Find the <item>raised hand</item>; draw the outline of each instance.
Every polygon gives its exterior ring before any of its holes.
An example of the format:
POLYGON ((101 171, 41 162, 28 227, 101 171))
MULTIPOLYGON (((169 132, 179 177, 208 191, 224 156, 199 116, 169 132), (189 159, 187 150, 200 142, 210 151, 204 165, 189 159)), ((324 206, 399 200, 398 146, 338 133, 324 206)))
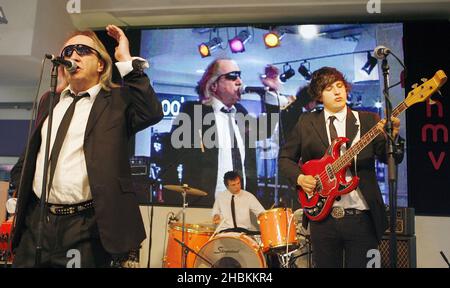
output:
POLYGON ((122 29, 114 25, 108 25, 106 28, 107 34, 111 37, 115 39, 118 44, 115 49, 115 53, 114 55, 117 61, 122 62, 124 61, 128 61, 132 60, 130 53, 129 46, 129 41, 122 29))

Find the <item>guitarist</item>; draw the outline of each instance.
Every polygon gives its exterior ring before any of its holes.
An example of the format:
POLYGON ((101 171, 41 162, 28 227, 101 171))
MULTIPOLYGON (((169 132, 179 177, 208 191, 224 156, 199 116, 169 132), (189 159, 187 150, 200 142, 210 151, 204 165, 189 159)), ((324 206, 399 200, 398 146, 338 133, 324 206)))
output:
MULTIPOLYGON (((313 259, 316 267, 366 267, 368 259, 366 255, 369 249, 376 249, 387 226, 387 221, 384 204, 377 182, 375 168, 375 157, 384 162, 386 161, 386 139, 381 133, 353 159, 352 164, 346 175, 346 181, 350 180, 352 176, 360 177, 359 185, 355 190, 336 198, 331 213, 322 221, 311 221, 310 231, 313 248, 313 259)), ((351 87, 341 72, 334 68, 328 67, 322 67, 313 73, 310 85, 309 92, 313 98, 323 103, 324 110, 305 113, 300 116, 295 127, 287 139, 286 144, 281 148, 279 164, 281 172, 294 184, 300 186, 310 198, 313 194, 317 183, 313 175, 304 175, 298 164, 300 160, 304 163, 310 160, 322 158, 331 142, 335 137, 346 137, 350 139, 347 145, 341 145, 341 154, 353 143, 357 142, 367 131, 378 123, 380 117, 374 113, 353 111, 347 105, 347 97, 351 87)), ((400 124, 399 118, 393 118, 394 136, 398 135, 400 124)), ((382 129, 383 120, 378 126, 382 129)))

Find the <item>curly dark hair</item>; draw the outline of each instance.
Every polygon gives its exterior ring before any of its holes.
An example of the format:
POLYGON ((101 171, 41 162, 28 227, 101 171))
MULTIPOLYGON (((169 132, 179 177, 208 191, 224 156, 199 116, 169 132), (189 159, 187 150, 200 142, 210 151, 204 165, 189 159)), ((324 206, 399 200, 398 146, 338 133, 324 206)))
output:
POLYGON ((228 181, 234 180, 238 178, 242 181, 242 177, 241 176, 238 172, 234 171, 229 171, 224 174, 224 183, 227 188, 228 186, 228 181))
POLYGON ((341 72, 335 68, 331 67, 323 67, 313 72, 311 81, 308 90, 309 93, 314 100, 319 101, 323 91, 326 87, 337 81, 342 81, 346 88, 347 93, 351 91, 351 86, 349 82, 345 78, 342 72, 341 72))

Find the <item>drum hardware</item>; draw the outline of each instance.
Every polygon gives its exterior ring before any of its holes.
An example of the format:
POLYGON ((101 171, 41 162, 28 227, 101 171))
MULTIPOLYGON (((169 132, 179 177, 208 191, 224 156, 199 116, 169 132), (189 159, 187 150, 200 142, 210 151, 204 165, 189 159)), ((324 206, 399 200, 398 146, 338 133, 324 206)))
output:
MULTIPOLYGON (((167 189, 172 191, 181 193, 183 198, 182 215, 182 247, 186 246, 185 243, 185 217, 187 204, 186 201, 186 195, 205 196, 207 195, 207 193, 201 190, 194 188, 190 187, 186 184, 181 185, 183 186, 177 185, 164 185, 163 187, 167 189)), ((181 256, 181 267, 186 269, 186 265, 187 255, 190 252, 186 249, 182 249, 183 252, 181 256)))
POLYGON ((184 250, 187 250, 183 253, 187 255, 190 251, 192 253, 203 260, 204 261, 210 265, 210 268, 214 268, 214 264, 206 258, 202 256, 194 250, 192 249, 187 245, 177 239, 174 239, 176 242, 182 246, 184 250))
POLYGON ((294 250, 285 254, 278 254, 278 257, 281 264, 281 268, 288 268, 293 267, 294 263, 295 265, 295 260, 298 258, 292 255, 298 250, 294 250))

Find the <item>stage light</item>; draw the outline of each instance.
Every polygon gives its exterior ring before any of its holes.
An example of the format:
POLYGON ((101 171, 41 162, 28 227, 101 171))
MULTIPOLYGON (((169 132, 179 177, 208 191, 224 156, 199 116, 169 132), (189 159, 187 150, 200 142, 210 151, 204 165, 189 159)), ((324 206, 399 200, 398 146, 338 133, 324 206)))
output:
POLYGON ((285 33, 283 32, 276 31, 272 31, 265 34, 264 35, 264 42, 267 48, 274 48, 279 46, 283 37, 285 36, 285 33))
POLYGON ((369 76, 371 72, 377 64, 377 59, 372 56, 370 52, 367 52, 367 60, 365 64, 361 69, 361 70, 365 71, 369 76))
POLYGON ((234 53, 241 53, 245 51, 245 44, 251 37, 251 35, 248 30, 242 30, 237 36, 230 40, 229 39, 229 44, 231 52, 234 53))
POLYGON ((222 44, 222 39, 219 37, 215 37, 213 38, 207 42, 205 42, 201 43, 198 47, 198 50, 200 54, 202 57, 203 58, 210 56, 213 51, 222 44))
POLYGON ((283 72, 280 76, 280 80, 281 82, 285 82, 289 79, 293 77, 295 75, 295 71, 294 70, 289 64, 290 63, 286 63, 283 67, 283 72))
POLYGON ((305 61, 299 66, 298 71, 304 78, 306 80, 310 80, 312 77, 310 70, 310 63, 306 61, 305 61), (307 68, 305 65, 306 63, 308 66, 307 68))

